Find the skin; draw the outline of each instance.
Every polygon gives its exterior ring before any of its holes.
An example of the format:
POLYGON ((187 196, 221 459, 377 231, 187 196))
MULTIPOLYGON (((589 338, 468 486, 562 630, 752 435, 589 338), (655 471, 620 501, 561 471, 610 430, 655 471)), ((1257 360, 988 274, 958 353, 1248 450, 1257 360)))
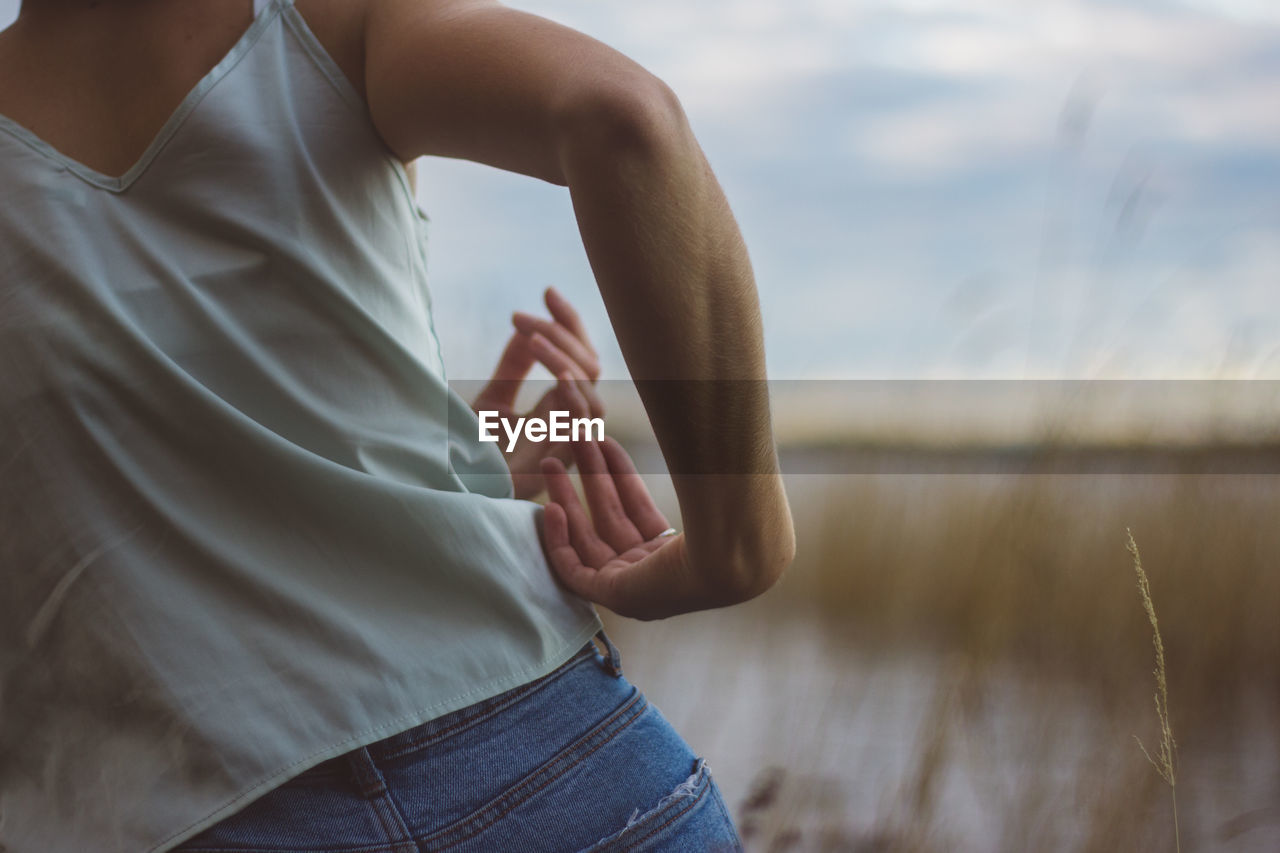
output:
MULTIPOLYGON (((623 615, 649 619, 736 603, 758 595, 774 583, 794 558, 794 532, 771 433, 760 311, 748 254, 730 208, 672 90, 636 63, 586 35, 488 0, 297 0, 297 9, 367 102, 371 121, 391 150, 406 164, 424 155, 464 158, 568 187, 583 243, 619 343, 671 472, 685 528, 679 536, 657 536, 667 526, 620 446, 577 442, 558 458, 518 450, 509 460, 523 495, 531 492, 536 469, 549 491, 542 532, 550 566, 570 589, 623 615), (582 472, 585 508, 569 483, 565 462, 574 462, 582 472)), ((227 51, 250 22, 250 4, 184 0, 26 0, 16 25, 0 34, 0 109, 67 154, 109 175, 126 172, 183 96, 227 51)), ((537 406, 597 412, 590 388, 599 370, 594 350, 567 302, 547 293, 548 319, 518 314, 494 379, 476 402, 501 410, 535 361, 548 365, 560 382, 537 406)))
MULTIPOLYGON (((568 411, 571 418, 603 417, 606 409, 593 387, 600 374, 598 355, 590 342, 580 318, 568 301, 553 288, 544 291, 544 300, 550 315, 549 319, 520 312, 513 314, 514 330, 505 347, 492 377, 472 403, 473 411, 497 411, 500 418, 535 417, 546 419, 552 410, 568 411), (542 363, 557 379, 556 386, 544 394, 528 412, 516 413, 514 406, 521 384, 535 363, 542 363)), ((574 461, 569 444, 531 442, 522 438, 510 454, 503 448, 513 480, 515 497, 533 499, 542 494, 546 486, 539 465, 544 458, 552 457, 570 465, 574 461)))

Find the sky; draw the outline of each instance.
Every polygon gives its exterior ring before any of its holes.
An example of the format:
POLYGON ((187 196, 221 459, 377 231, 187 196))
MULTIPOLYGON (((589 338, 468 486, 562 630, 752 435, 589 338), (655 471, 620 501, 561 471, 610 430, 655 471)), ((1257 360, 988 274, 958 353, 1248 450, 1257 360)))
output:
MULTIPOLYGON (((1280 377, 1280 4, 973 0, 652 0, 643 4, 587 0, 529 0, 515 5, 590 33, 642 63, 675 89, 739 219, 753 259, 764 313, 770 376, 789 379, 916 378, 1116 378, 1280 377)), ((435 160, 421 164, 421 204, 433 220, 431 256, 446 358, 469 376, 486 371, 510 301, 532 310, 541 286, 553 282, 581 305, 602 344, 611 331, 578 243, 565 191, 470 164, 435 160)), ((610 347, 608 374, 625 376, 620 356, 610 347)))
MULTIPOLYGON (((1265 0, 1118 0, 699 0, 514 0, 508 4, 582 30, 637 60, 674 88, 734 210, 752 255, 764 316, 770 377, 781 379, 930 378, 1280 378, 1280 4, 1265 0)), ((509 332, 511 310, 538 310, 542 287, 553 283, 579 307, 604 358, 606 379, 627 375, 577 235, 567 190, 472 163, 426 158, 420 164, 419 204, 431 219, 428 253, 436 324, 451 379, 487 376, 509 332)), ((0 25, 12 18, 15 0, 0 0, 0 25)))

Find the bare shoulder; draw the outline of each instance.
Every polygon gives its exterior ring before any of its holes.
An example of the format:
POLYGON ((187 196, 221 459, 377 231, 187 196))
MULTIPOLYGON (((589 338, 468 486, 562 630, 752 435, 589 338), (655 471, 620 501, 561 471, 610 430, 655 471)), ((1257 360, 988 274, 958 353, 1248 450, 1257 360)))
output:
POLYGON ((366 98, 373 123, 390 148, 405 160, 427 155, 466 159, 564 185, 561 154, 566 134, 577 135, 585 128, 604 128, 606 116, 641 115, 643 125, 653 111, 629 109, 635 104, 661 101, 659 81, 630 59, 597 40, 548 19, 506 6, 497 0, 366 0, 365 49, 366 98))

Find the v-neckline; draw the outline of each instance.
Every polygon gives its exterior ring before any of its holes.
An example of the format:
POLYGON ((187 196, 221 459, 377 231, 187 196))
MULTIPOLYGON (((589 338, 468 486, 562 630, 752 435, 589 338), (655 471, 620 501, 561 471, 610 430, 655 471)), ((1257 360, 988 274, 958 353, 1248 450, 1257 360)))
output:
POLYGON ((222 58, 186 94, 145 148, 140 156, 124 174, 115 177, 107 175, 60 151, 23 125, 0 113, 0 131, 5 131, 45 157, 57 163, 90 184, 115 193, 124 192, 143 174, 203 98, 241 60, 279 12, 280 8, 278 0, 267 0, 267 4, 222 58))

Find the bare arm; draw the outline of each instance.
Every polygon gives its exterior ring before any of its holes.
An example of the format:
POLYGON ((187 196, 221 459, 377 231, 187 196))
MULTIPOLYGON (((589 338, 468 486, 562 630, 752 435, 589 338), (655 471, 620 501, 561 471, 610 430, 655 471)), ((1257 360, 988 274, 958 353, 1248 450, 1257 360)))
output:
POLYGON ((747 251, 727 203, 674 95, 662 82, 624 56, 585 35, 488 0, 372 0, 366 22, 365 79, 372 120, 392 150, 405 161, 426 154, 469 159, 568 186, 589 260, 629 369, 634 377, 673 477, 686 530, 645 572, 607 581, 584 578, 569 582, 577 591, 618 611, 644 616, 724 605, 752 597, 772 584, 793 558, 794 540, 789 509, 778 472, 769 416, 760 314, 747 251))

